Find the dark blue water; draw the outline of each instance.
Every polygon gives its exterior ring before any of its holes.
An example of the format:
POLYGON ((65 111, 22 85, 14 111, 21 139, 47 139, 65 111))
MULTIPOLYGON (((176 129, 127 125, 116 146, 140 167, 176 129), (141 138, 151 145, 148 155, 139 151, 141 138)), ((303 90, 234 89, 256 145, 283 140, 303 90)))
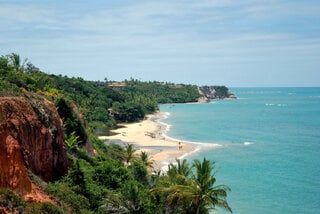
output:
MULTIPOLYGON (((195 105, 191 104, 164 105, 160 106, 161 111, 170 113, 170 117, 163 122, 170 124, 171 128, 167 135, 171 137, 194 142, 217 143, 223 146, 215 149, 206 147, 206 150, 201 150, 189 156, 188 159, 203 158, 214 160, 219 171, 217 175, 217 184, 228 184, 232 190, 229 194, 228 200, 235 213, 255 214, 260 213, 320 213, 320 88, 235 88, 231 90, 238 96, 238 100, 231 100, 213 101, 212 103, 195 105)), ((225 213, 220 209, 217 213, 225 213)))

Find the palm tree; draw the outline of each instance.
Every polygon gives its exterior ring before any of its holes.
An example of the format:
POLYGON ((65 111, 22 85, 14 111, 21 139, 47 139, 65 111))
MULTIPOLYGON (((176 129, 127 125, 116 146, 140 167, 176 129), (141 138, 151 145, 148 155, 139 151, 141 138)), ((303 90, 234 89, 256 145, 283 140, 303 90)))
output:
POLYGON ((213 209, 217 206, 222 207, 231 212, 232 211, 226 200, 227 192, 231 190, 228 186, 224 185, 213 186, 216 180, 212 172, 214 168, 214 162, 205 159, 201 162, 195 159, 191 169, 188 165, 186 160, 181 161, 177 159, 177 165, 170 164, 167 176, 161 179, 157 187, 151 190, 152 194, 161 195, 165 197, 167 203, 166 208, 169 213, 177 211, 177 210, 182 213, 207 213, 209 209, 213 209))
POLYGON ((213 161, 207 160, 204 158, 202 162, 198 160, 194 160, 193 166, 195 169, 195 173, 191 178, 191 185, 180 188, 181 193, 187 197, 191 199, 191 206, 197 214, 201 211, 205 212, 209 209, 213 209, 217 206, 221 207, 231 212, 232 210, 226 201, 227 193, 231 189, 225 185, 212 186, 216 183, 216 179, 212 173, 215 164, 213 161))
POLYGON ((191 169, 186 159, 183 160, 177 159, 175 163, 170 163, 168 166, 168 170, 166 176, 159 176, 159 177, 155 186, 150 192, 165 201, 164 210, 165 213, 183 213, 183 209, 187 206, 184 202, 183 197, 177 194, 178 186, 183 186, 188 184, 188 177, 191 173, 191 169))
POLYGON ((144 151, 143 150, 140 154, 140 158, 139 160, 142 165, 148 169, 148 168, 152 168, 153 170, 153 165, 154 161, 150 160, 149 161, 149 157, 148 154, 144 151))
POLYGON ((13 66, 13 70, 17 71, 24 72, 24 68, 27 61, 27 59, 24 59, 22 63, 21 64, 21 59, 19 55, 14 53, 13 53, 7 57, 9 58, 12 68, 13 66))
POLYGON ((167 174, 169 178, 173 183, 177 184, 181 184, 185 183, 186 178, 188 178, 190 174, 191 170, 191 169, 188 164, 186 159, 184 159, 181 161, 180 159, 176 159, 176 163, 171 163, 168 165, 168 169, 167 174))
POLYGON ((132 144, 127 144, 124 149, 123 157, 127 166, 131 164, 130 163, 134 158, 135 160, 135 156, 134 153, 136 152, 136 148, 135 150, 132 144))
POLYGON ((183 158, 182 163, 180 159, 176 159, 176 164, 171 163, 169 164, 169 168, 168 172, 169 174, 171 173, 186 176, 184 177, 188 177, 190 175, 191 169, 189 166, 189 165, 186 159, 184 159, 183 158))

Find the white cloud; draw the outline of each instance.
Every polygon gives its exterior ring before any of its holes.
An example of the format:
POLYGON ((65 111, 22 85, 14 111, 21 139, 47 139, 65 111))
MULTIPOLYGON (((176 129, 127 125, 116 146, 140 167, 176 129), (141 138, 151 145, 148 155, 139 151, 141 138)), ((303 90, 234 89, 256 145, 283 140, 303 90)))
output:
POLYGON ((107 2, 101 3, 90 2, 90 9, 86 10, 86 4, 69 3, 63 6, 39 4, 2 4, 0 8, 1 43, 2 51, 7 50, 4 54, 10 53, 14 50, 21 50, 29 59, 47 56, 51 60, 42 60, 40 66, 46 66, 51 67, 51 71, 57 70, 57 72, 74 68, 81 70, 81 67, 90 67, 97 71, 116 70, 127 72, 141 71, 165 69, 178 72, 196 69, 204 72, 215 67, 231 71, 234 67, 241 69, 254 67, 255 63, 268 65, 273 62, 296 60, 303 59, 310 62, 319 56, 320 45, 318 28, 308 21, 313 16, 320 17, 316 13, 320 4, 314 3, 302 3, 274 0, 251 0, 243 1, 221 0, 208 0, 172 1, 143 1, 131 2, 126 5, 111 5, 107 2), (303 16, 307 22, 303 27, 310 31, 298 30, 294 24, 301 20, 295 16, 303 16), (14 18, 8 15, 18 13, 14 18), (20 27, 27 26, 26 30, 20 27))
POLYGON ((9 22, 25 23, 44 22, 51 22, 51 17, 54 15, 52 11, 46 8, 34 5, 27 5, 23 4, 19 5, 13 4, 1 4, 0 11, 0 18, 9 22))

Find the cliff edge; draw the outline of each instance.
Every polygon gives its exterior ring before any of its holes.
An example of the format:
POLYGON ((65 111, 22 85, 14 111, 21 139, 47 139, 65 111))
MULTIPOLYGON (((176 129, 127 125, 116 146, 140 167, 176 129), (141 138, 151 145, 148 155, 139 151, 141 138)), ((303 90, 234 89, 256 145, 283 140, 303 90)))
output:
POLYGON ((62 122, 54 105, 45 99, 40 97, 32 97, 27 98, 21 97, 0 97, 0 188, 9 188, 21 196, 28 201, 52 201, 49 197, 42 192, 40 188, 33 184, 28 174, 28 170, 39 176, 45 181, 49 181, 57 179, 66 174, 70 161, 67 156, 64 146, 64 138, 62 122))

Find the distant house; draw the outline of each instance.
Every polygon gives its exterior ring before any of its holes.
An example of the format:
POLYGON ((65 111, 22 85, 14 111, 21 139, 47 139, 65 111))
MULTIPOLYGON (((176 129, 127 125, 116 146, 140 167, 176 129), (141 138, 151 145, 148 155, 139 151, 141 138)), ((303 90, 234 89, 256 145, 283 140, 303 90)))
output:
POLYGON ((122 82, 111 82, 113 83, 109 83, 108 86, 114 89, 124 87, 126 86, 126 83, 122 82))

